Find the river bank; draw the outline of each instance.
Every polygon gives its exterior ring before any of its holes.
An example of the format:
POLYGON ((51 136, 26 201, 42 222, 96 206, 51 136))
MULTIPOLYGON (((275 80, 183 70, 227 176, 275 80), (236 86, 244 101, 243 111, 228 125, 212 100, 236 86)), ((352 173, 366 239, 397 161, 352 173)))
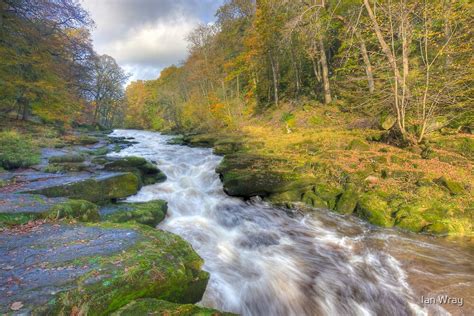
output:
POLYGON ((386 227, 395 227, 414 232, 448 236, 473 238, 474 191, 473 163, 474 139, 471 134, 437 134, 420 147, 403 148, 387 144, 384 138, 387 133, 381 125, 358 121, 351 115, 343 113, 332 107, 322 109, 312 109, 310 113, 294 113, 290 122, 276 120, 281 113, 275 113, 269 118, 256 118, 232 133, 221 132, 197 134, 178 138, 174 142, 195 146, 213 147, 216 154, 224 155, 224 160, 217 169, 221 176, 226 192, 231 195, 247 198, 258 195, 270 202, 290 207, 297 201, 316 208, 327 208, 342 214, 353 214, 375 225, 386 227))

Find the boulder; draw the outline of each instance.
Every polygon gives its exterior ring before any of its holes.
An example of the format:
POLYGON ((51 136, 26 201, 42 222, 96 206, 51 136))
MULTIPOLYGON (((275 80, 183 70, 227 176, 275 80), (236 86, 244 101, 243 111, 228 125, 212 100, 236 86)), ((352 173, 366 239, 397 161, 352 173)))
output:
POLYGON ((358 194, 354 185, 348 185, 345 189, 341 196, 339 198, 336 205, 335 209, 338 213, 345 214, 352 214, 355 210, 356 209, 359 197, 358 194))
POLYGON ((12 303, 21 301, 23 306, 17 313, 39 315, 108 315, 135 300, 143 298, 156 298, 182 304, 195 303, 202 299, 210 274, 201 270, 203 262, 188 243, 174 234, 140 225, 102 223, 85 225, 58 225, 42 224, 25 233, 0 232, 0 267, 8 267, 0 270, 1 280, 14 279, 22 281, 2 283, 4 293, 12 294, 0 296, 0 314, 9 313, 12 303))
POLYGON ((112 160, 104 165, 105 170, 113 171, 117 171, 132 172, 140 178, 141 184, 148 185, 156 183, 166 181, 166 175, 162 172, 153 164, 149 162, 145 159, 141 157, 129 156, 131 157, 126 157, 112 160))
POLYGON ((394 224, 394 220, 391 216, 391 213, 387 202, 385 199, 375 192, 368 192, 361 195, 358 202, 356 210, 357 215, 375 225, 386 227, 392 227, 394 224))
POLYGON ((391 115, 385 115, 387 116, 383 116, 380 120, 380 127, 384 130, 390 130, 395 124, 397 120, 396 117, 395 117, 391 115))
POLYGON ((107 215, 104 216, 104 220, 116 223, 133 222, 150 226, 155 227, 165 218, 167 211, 167 205, 166 201, 160 200, 140 203, 120 203, 107 208, 107 215))
POLYGON ((25 190, 24 193, 40 194, 49 197, 67 197, 73 199, 80 199, 92 202, 100 202, 124 198, 137 193, 140 187, 140 183, 138 178, 135 174, 127 172, 129 173, 107 173, 81 180, 81 178, 77 181, 72 180, 71 182, 61 183, 54 182, 49 184, 41 185, 37 188, 30 190, 25 190))
POLYGON ((68 154, 70 155, 53 156, 48 159, 49 163, 80 163, 85 161, 85 157, 83 155, 75 154, 68 154))

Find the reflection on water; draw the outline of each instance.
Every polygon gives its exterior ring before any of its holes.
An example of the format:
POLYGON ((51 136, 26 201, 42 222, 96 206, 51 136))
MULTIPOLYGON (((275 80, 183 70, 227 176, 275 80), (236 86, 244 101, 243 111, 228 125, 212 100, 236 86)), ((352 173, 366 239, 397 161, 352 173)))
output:
POLYGON ((137 195, 130 197, 129 201, 167 200, 169 205, 169 214, 159 228, 173 232, 188 240, 205 261, 204 269, 210 272, 211 278, 202 301, 203 305, 246 315, 419 315, 474 314, 473 300, 474 258, 472 244, 461 246, 457 243, 423 236, 400 233, 393 230, 374 228, 352 217, 345 217, 323 210, 302 213, 297 210, 290 216, 284 211, 256 199, 249 202, 227 196, 217 175, 214 170, 222 158, 212 154, 211 149, 195 148, 165 144, 170 137, 154 132, 119 130, 112 135, 134 137, 138 143, 114 155, 126 156, 131 155, 141 156, 156 163, 168 178, 166 182, 144 187, 137 195), (434 297, 440 294, 464 298, 463 308, 452 305, 421 305, 421 296, 434 297))

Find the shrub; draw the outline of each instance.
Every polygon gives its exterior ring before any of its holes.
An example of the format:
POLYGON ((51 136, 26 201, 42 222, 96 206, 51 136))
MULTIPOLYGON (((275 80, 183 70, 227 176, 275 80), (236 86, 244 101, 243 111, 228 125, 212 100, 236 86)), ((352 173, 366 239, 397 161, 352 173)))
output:
POLYGON ((39 163, 40 159, 39 148, 32 143, 30 139, 13 131, 0 132, 0 166, 8 170, 23 167, 27 167, 39 163))

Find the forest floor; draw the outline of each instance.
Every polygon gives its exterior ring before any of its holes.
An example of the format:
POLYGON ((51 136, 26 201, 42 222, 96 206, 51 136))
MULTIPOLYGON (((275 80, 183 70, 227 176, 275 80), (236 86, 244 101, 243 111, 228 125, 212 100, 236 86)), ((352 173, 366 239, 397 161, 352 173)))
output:
POLYGON ((259 195, 273 202, 288 206, 300 201, 312 207, 328 208, 346 214, 354 214, 376 225, 388 227, 396 226, 410 231, 455 236, 473 236, 474 192, 473 162, 474 158, 474 135, 449 132, 432 134, 422 146, 405 148, 389 145, 382 141, 384 130, 380 126, 382 122, 359 118, 353 114, 341 112, 334 106, 300 108, 296 110, 288 107, 253 118, 240 127, 239 132, 204 134, 185 137, 184 143, 214 147, 216 153, 225 155, 224 161, 218 169, 227 192, 232 195, 247 197, 259 195))

